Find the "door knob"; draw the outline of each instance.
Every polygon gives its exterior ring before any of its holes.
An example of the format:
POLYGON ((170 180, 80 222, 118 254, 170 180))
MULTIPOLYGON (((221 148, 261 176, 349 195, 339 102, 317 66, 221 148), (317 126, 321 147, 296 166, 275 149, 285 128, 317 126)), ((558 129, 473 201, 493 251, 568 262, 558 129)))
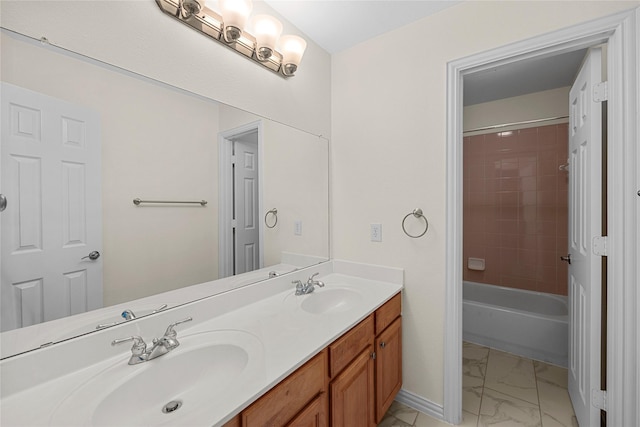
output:
POLYGON ((88 255, 81 258, 81 260, 88 258, 88 259, 92 260, 96 260, 100 257, 100 253, 97 251, 93 251, 88 254, 88 255))
POLYGON ((6 196, 3 195, 5 194, 0 194, 0 212, 4 211, 6 209, 7 205, 7 201, 6 196))
POLYGON ((571 264, 571 255, 569 254, 566 256, 562 256, 559 258, 563 261, 565 261, 569 264, 571 264))

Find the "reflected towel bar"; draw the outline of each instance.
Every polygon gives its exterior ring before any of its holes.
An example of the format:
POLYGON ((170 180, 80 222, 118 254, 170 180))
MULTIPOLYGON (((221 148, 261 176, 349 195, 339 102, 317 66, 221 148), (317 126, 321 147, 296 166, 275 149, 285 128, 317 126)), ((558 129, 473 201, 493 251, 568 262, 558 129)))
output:
POLYGON ((194 201, 162 201, 146 200, 142 200, 138 198, 134 199, 133 198, 133 203, 137 206, 144 203, 161 204, 198 204, 202 206, 204 206, 208 203, 206 200, 194 201))

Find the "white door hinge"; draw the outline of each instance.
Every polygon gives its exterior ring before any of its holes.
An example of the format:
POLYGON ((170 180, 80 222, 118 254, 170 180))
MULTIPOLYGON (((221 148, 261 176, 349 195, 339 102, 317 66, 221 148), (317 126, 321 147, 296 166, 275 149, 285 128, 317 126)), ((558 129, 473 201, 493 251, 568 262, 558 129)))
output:
POLYGON ((234 155, 233 154, 230 158, 232 166, 233 165, 236 163, 236 156, 234 155))
POLYGON ((608 99, 608 85, 606 81, 605 82, 601 82, 594 85, 593 92, 593 98, 594 102, 600 102, 607 101, 608 99))
POLYGON ((605 390, 597 390, 593 389, 592 392, 592 405, 597 408, 604 411, 607 411, 607 391, 605 390))
POLYGON ((236 219, 232 219, 231 222, 232 229, 235 229, 237 226, 237 221, 236 219))
POLYGON ((593 238, 592 250, 595 255, 600 256, 608 256, 608 241, 607 236, 597 236, 593 238))

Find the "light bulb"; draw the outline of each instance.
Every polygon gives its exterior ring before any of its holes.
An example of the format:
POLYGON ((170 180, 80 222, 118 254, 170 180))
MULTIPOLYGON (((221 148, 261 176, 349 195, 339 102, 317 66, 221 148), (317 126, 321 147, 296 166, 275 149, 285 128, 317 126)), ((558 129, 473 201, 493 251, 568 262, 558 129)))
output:
POLYGON ((227 42, 231 42, 236 40, 241 36, 252 8, 252 4, 251 0, 220 0, 219 5, 221 10, 221 14, 224 27, 224 37, 227 42))
POLYGON ((280 50, 283 56, 282 63, 282 73, 287 76, 292 76, 298 68, 307 45, 306 41, 301 37, 293 35, 285 35, 280 38, 280 50))
POLYGON ((282 24, 276 19, 268 15, 256 15, 252 20, 252 27, 254 35, 256 39, 256 57, 261 61, 265 61, 271 57, 276 46, 276 43, 282 31, 282 24))

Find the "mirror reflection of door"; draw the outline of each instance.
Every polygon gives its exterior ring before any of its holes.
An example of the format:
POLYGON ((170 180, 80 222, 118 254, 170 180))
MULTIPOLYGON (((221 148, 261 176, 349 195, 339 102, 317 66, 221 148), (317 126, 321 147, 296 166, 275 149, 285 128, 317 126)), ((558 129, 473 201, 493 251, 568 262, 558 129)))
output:
POLYGON ((259 203, 257 130, 233 141, 234 160, 233 165, 233 193, 234 227, 233 231, 234 253, 234 274, 244 273, 260 268, 259 219, 258 205, 259 203))
POLYGON ((5 331, 88 311, 102 307, 102 248, 100 140, 99 117, 97 113, 80 106, 2 82, 2 119, 1 176, 2 192, 7 196, 7 208, 1 215, 2 294, 1 329, 5 331))
POLYGON ((249 272, 263 267, 264 255, 263 250, 261 213, 261 173, 260 145, 262 127, 259 121, 243 125, 220 133, 219 138, 220 159, 219 168, 220 195, 219 200, 219 278, 249 272))

